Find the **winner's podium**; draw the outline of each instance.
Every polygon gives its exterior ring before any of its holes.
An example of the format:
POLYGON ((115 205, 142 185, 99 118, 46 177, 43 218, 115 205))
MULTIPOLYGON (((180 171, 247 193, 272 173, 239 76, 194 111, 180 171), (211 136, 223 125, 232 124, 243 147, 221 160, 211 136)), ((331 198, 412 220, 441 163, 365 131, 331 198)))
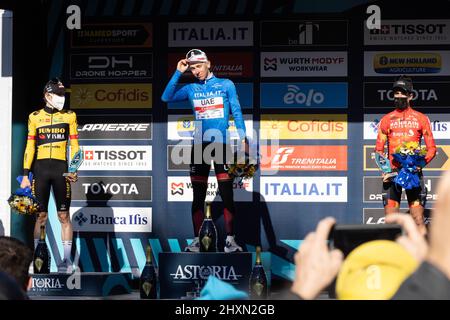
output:
POLYGON ((236 289, 248 292, 249 288, 249 281, 253 265, 252 252, 226 253, 221 252, 213 253, 190 253, 186 252, 170 253, 159 253, 159 265, 160 299, 190 299, 195 298, 199 288, 204 285, 208 277, 212 275, 233 285, 236 289))
POLYGON ((102 297, 121 294, 127 294, 131 292, 130 283, 132 279, 131 273, 108 272, 74 272, 71 274, 61 273, 39 274, 32 274, 32 288, 27 292, 31 296, 81 296, 102 297))

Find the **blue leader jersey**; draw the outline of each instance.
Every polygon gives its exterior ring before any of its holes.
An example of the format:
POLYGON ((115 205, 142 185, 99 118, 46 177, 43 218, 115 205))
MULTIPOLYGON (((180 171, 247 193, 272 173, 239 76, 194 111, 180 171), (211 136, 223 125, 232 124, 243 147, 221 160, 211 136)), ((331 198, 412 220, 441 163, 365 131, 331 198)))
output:
POLYGON ((195 126, 194 141, 208 141, 218 140, 211 137, 209 129, 215 129, 217 133, 220 132, 222 136, 222 142, 226 142, 226 134, 229 124, 229 115, 231 110, 238 133, 241 140, 245 138, 246 132, 242 113, 235 86, 231 80, 227 79, 218 78, 213 75, 206 80, 188 84, 176 90, 177 83, 183 72, 176 70, 166 87, 161 98, 165 102, 173 102, 189 100, 193 109, 196 124, 195 126), (199 124, 203 130, 198 130, 199 124))

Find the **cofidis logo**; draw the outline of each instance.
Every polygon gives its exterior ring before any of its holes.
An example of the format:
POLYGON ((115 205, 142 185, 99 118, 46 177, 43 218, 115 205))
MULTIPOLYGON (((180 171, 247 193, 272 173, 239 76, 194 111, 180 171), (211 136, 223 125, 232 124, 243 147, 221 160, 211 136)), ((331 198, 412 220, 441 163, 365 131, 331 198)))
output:
POLYGON ((272 139, 347 139, 348 134, 347 115, 343 114, 329 114, 325 115, 315 114, 300 115, 294 114, 282 114, 267 115, 261 115, 260 132, 260 138, 265 140, 272 139))

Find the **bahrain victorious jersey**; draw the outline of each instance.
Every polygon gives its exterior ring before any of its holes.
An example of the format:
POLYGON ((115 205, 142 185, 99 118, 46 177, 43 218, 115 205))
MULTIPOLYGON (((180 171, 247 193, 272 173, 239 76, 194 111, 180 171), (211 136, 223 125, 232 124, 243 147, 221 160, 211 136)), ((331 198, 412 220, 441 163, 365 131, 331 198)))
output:
POLYGON ((182 74, 180 71, 176 70, 166 87, 161 98, 165 102, 174 102, 178 101, 189 100, 191 104, 196 122, 195 131, 195 140, 198 140, 201 134, 202 141, 212 141, 211 137, 207 135, 209 129, 219 130, 222 135, 223 142, 226 142, 226 132, 229 126, 229 115, 231 110, 240 139, 244 139, 246 131, 241 109, 235 87, 232 81, 228 79, 217 78, 213 75, 208 79, 185 85, 176 91, 177 83, 182 74), (201 125, 201 132, 198 129, 198 124, 201 125))
POLYGON ((36 155, 36 160, 47 159, 54 159, 67 161, 67 143, 70 138, 71 158, 79 150, 77 126, 76 112, 63 110, 61 111, 46 107, 30 114, 28 121, 28 135, 23 164, 24 172, 26 176, 36 155))
POLYGON ((398 168, 398 164, 393 159, 392 154, 395 153, 395 149, 404 142, 416 141, 421 145, 421 138, 423 137, 426 145, 427 151, 425 158, 427 164, 433 159, 436 153, 436 148, 430 124, 428 117, 421 113, 409 107, 404 110, 396 109, 383 117, 380 121, 375 151, 383 154, 386 141, 388 144, 388 154, 393 168, 398 168))

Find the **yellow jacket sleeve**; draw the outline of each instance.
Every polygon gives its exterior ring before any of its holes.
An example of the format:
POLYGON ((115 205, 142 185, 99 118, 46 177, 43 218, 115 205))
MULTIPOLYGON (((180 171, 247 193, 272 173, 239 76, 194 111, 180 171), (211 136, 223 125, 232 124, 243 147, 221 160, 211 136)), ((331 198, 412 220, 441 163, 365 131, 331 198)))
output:
POLYGON ((72 111, 69 127, 70 150, 70 160, 72 159, 75 154, 79 149, 77 123, 76 113, 72 111))
POLYGON ((24 154, 23 167, 23 175, 29 176, 28 175, 29 171, 33 162, 35 153, 36 137, 36 124, 32 113, 29 115, 28 124, 28 131, 27 142, 24 154))

